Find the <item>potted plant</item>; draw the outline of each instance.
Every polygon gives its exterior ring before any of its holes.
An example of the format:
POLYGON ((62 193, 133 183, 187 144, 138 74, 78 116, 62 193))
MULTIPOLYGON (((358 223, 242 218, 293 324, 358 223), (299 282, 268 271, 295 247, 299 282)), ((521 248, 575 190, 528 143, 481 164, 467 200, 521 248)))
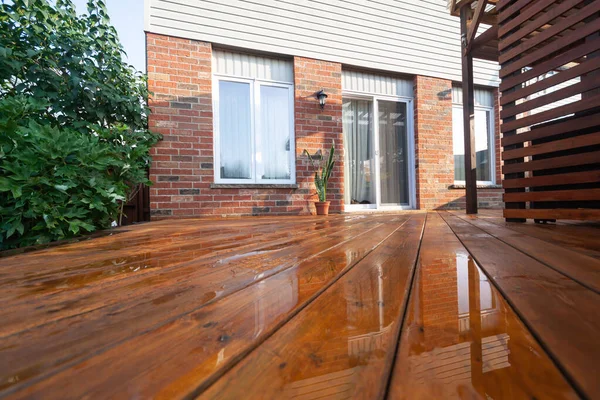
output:
MULTIPOLYGON (((329 153, 328 157, 319 156, 320 160, 319 164, 315 164, 313 157, 305 148, 304 152, 308 157, 315 171, 315 185, 319 201, 314 203, 317 211, 317 215, 328 215, 330 201, 327 201, 327 185, 335 163, 334 159, 335 147, 335 142, 333 142, 329 153)), ((315 154, 315 158, 317 158, 315 154)))

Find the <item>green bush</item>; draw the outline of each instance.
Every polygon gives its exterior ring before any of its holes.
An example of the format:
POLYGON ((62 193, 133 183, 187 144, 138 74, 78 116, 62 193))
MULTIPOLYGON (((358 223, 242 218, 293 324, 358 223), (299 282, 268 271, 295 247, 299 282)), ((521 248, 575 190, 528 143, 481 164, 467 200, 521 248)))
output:
POLYGON ((0 4, 0 249, 45 243, 109 227, 113 221, 118 220, 121 202, 140 184, 148 184, 147 175, 150 147, 160 138, 147 130, 147 87, 145 77, 122 60, 123 51, 114 28, 110 25, 103 2, 99 0, 89 0, 87 14, 78 17, 71 2, 66 0, 15 0, 10 4, 0 4))

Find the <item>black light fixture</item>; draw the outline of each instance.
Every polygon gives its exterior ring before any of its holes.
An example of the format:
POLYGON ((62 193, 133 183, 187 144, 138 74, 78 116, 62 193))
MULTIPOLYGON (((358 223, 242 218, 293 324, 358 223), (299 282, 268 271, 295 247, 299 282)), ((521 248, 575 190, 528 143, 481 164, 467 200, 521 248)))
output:
POLYGON ((328 96, 324 91, 322 88, 321 90, 316 93, 315 95, 319 102, 321 109, 324 109, 326 103, 326 99, 328 96))

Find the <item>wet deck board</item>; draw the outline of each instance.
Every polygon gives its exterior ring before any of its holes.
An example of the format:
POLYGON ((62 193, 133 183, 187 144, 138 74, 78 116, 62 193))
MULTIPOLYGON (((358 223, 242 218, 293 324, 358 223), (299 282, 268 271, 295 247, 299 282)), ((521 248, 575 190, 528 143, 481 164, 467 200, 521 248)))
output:
POLYGON ((581 391, 591 398, 600 393, 600 384, 596 360, 600 359, 600 346, 597 339, 600 328, 599 308, 600 296, 595 292, 531 257, 510 246, 475 226, 450 213, 441 213, 442 216, 473 257, 499 289, 507 300, 512 304, 534 335, 538 337, 544 347, 558 362, 581 391))
POLYGON ((567 248, 562 247, 554 243, 536 238, 519 232, 504 226, 497 225, 480 218, 473 216, 468 216, 463 213, 454 212, 453 215, 475 226, 490 235, 524 253, 576 281, 580 284, 600 294, 600 260, 567 248))
POLYGON ((478 216, 479 220, 493 223, 524 234, 531 237, 539 239, 588 256, 600 259, 600 235, 597 227, 587 225, 579 221, 574 225, 561 220, 556 223, 542 224, 536 224, 529 220, 527 223, 507 223, 503 217, 496 212, 490 212, 490 210, 482 210, 478 216))
POLYGON ((598 322, 597 265, 596 224, 570 224, 514 227, 503 224, 497 212, 485 212, 473 220, 460 214, 415 212, 336 215, 327 217, 275 217, 163 221, 116 230, 113 235, 0 259, 0 382, 0 398, 188 398, 192 397, 225 398, 399 398, 398 387, 417 396, 423 389, 418 380, 427 375, 428 390, 451 394, 457 383, 475 398, 529 395, 544 398, 552 388, 556 398, 571 398, 575 391, 593 398, 600 389, 589 379, 596 371, 592 361, 598 356, 598 322), (460 292, 481 292, 479 304, 465 304, 460 292), (416 379, 398 383, 398 370, 416 379), (471 308, 481 314, 479 325, 471 316, 471 308), (526 371, 530 379, 517 376, 515 370, 526 371), (465 354, 483 356, 479 364, 465 354), (567 336, 568 351, 559 349, 567 336), (400 361, 409 356, 409 369, 400 361), (454 365, 447 357, 460 357, 454 365), (569 257, 578 262, 569 266, 569 257))
POLYGON ((335 375, 327 386, 330 391, 327 397, 340 395, 344 397, 351 396, 367 399, 375 399, 383 397, 391 365, 418 252, 425 216, 421 215, 412 218, 379 247, 356 265, 345 275, 264 343, 227 373, 198 398, 205 399, 275 398, 290 398, 301 394, 298 388, 303 387, 305 393, 318 393, 321 397, 323 388, 318 384, 314 384, 315 378, 350 370, 350 374, 337 386, 335 375))
POLYGON ((485 398, 504 399, 579 398, 575 392, 498 291, 487 278, 465 248, 440 216, 432 212, 429 216, 423 238, 417 271, 402 333, 390 387, 389 399, 412 399, 485 398))

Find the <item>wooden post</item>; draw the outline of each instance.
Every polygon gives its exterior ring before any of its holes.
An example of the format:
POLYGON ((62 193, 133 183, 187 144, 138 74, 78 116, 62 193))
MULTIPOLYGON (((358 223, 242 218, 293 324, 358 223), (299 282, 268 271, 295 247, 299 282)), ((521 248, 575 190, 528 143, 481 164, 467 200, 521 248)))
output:
POLYGON ((473 63, 471 52, 467 52, 467 39, 468 27, 467 22, 471 11, 469 6, 460 8, 461 32, 462 74, 463 108, 464 143, 465 149, 466 212, 468 214, 477 214, 477 199, 476 170, 476 158, 474 132, 475 128, 474 113, 473 63))

